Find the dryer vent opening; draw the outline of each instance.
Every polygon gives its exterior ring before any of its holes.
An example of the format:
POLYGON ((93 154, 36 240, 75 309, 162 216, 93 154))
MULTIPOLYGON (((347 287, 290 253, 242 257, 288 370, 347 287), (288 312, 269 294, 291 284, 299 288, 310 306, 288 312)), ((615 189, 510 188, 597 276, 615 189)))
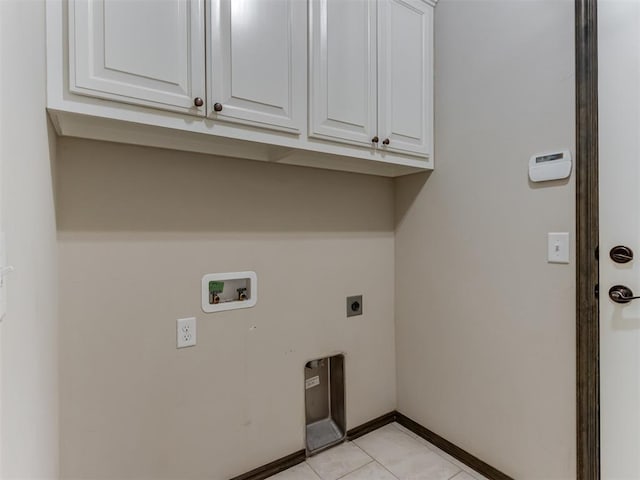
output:
POLYGON ((344 354, 313 360, 306 363, 305 368, 305 407, 306 429, 306 450, 308 455, 312 455, 320 451, 344 441, 346 432, 344 354))

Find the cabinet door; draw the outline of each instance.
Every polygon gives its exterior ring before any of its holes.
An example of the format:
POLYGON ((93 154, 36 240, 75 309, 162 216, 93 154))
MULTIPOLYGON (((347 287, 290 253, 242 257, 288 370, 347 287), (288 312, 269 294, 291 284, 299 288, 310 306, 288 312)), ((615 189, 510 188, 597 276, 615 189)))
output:
POLYGON ((208 78, 208 110, 210 118, 299 133, 303 126, 306 101, 306 3, 300 0, 211 0, 208 9, 208 53, 209 57, 208 78))
POLYGON ((204 11, 204 0, 69 0, 69 63, 70 67, 69 88, 75 93, 204 116, 205 106, 199 108, 194 105, 194 98, 205 96, 204 11))
POLYGON ((380 141, 383 149, 427 156, 432 155, 433 117, 433 8, 420 0, 379 0, 379 35, 378 39, 379 59, 379 99, 378 116, 380 141))
POLYGON ((368 0, 311 0, 310 15, 310 136, 372 146, 372 140, 376 133, 377 102, 376 27, 376 2, 368 0))

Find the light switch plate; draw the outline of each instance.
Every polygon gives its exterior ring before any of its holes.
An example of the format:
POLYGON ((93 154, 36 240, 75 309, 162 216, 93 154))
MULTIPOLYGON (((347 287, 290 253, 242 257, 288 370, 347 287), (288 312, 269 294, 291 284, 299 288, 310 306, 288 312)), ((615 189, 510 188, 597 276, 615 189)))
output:
POLYGON ((552 263, 569 264, 569 232, 550 232, 548 235, 548 262, 552 263))

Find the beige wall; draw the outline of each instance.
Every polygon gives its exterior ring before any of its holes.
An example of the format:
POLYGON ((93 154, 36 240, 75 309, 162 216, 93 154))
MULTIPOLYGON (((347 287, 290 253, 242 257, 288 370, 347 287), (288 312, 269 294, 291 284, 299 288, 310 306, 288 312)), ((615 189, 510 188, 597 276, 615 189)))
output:
POLYGON ((7 315, 0 325, 1 403, 0 428, 0 454, 2 461, 0 476, 4 479, 52 479, 58 477, 58 408, 56 227, 53 196, 51 162, 55 153, 55 135, 49 130, 45 109, 45 47, 44 2, 9 0, 1 0, 0 5, 0 160, 2 164, 2 227, 6 233, 8 260, 17 270, 7 278, 7 315))
POLYGON ((546 264, 546 232, 574 230, 574 180, 539 186, 527 182, 527 158, 538 151, 574 147, 573 3, 569 0, 440 0, 436 12, 436 172, 395 180, 388 179, 65 138, 58 141, 58 231, 60 271, 61 470, 63 478, 225 479, 303 447, 302 367, 305 360, 337 351, 347 352, 348 423, 352 427, 395 408, 513 477, 542 480, 575 478, 575 407, 574 254, 570 265, 546 264), (200 278, 204 273, 254 269, 259 275, 260 301, 254 309, 214 314, 200 311, 200 278), (198 345, 192 349, 175 350, 175 318, 198 317, 198 345), (345 295, 365 294, 365 316, 344 319, 345 295))
POLYGON ((61 457, 62 478, 209 479, 224 480, 304 447, 303 368, 305 361, 339 351, 347 353, 347 420, 350 428, 395 409, 393 181, 383 178, 73 139, 60 138, 58 153, 58 206, 61 319, 61 457), (200 308, 200 280, 204 273, 251 270, 258 273, 260 296, 256 308, 204 315, 200 308), (175 319, 196 315, 198 346, 177 351, 175 347, 175 319), (345 318, 345 296, 364 293, 364 316, 345 318))
POLYGON ((404 178, 396 182, 396 332, 399 410, 516 479, 575 479, 575 401, 574 254, 570 265, 546 264, 546 232, 567 231, 574 235, 574 181, 535 186, 527 182, 527 163, 530 155, 542 151, 574 147, 574 103, 573 2, 569 1, 468 1, 442 0, 436 8, 436 171, 429 177, 419 175, 404 178))

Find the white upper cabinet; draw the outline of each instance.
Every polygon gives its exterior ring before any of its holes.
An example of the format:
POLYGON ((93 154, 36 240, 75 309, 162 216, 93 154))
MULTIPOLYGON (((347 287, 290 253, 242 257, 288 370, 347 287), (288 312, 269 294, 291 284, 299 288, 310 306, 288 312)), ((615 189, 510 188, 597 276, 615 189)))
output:
POLYGON ((422 0, 311 0, 310 31, 310 136, 354 143, 372 145, 381 150, 428 157, 432 154, 433 69, 432 60, 433 38, 433 5, 422 0))
POLYGON ((46 0, 47 108, 57 134, 257 160, 394 177, 433 168, 433 0, 46 0))
POLYGON ((377 106, 376 9, 376 1, 364 0, 311 0, 310 5, 310 127, 309 132, 310 136, 371 146, 377 129, 377 106))
POLYGON ((208 9, 208 97, 207 108, 210 118, 298 133, 304 128, 306 104, 306 31, 307 13, 306 2, 299 0, 211 0, 208 9))
POLYGON ((69 89, 73 93, 204 116, 205 80, 204 0, 126 0, 69 0, 69 89))
POLYGON ((432 55, 433 23, 433 8, 420 0, 379 0, 378 21, 378 132, 383 149, 426 155, 432 153, 433 79, 432 55))

